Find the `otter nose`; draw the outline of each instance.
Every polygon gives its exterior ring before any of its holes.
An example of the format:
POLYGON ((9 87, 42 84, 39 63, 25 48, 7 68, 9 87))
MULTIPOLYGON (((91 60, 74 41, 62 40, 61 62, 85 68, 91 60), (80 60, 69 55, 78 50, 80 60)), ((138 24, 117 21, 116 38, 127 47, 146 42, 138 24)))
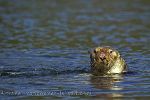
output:
POLYGON ((105 54, 106 53, 101 53, 100 56, 101 61, 102 60, 106 59, 105 54))

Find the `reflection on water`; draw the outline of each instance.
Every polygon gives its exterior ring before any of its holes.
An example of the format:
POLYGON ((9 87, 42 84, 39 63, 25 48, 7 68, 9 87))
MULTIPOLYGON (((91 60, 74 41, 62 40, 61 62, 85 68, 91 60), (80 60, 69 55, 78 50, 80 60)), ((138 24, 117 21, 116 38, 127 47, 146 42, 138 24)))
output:
POLYGON ((119 99, 140 98, 144 99, 150 96, 150 71, 149 67, 150 63, 150 48, 149 44, 150 36, 150 0, 112 0, 111 2, 107 0, 67 0, 13 0, 0 0, 0 98, 3 99, 56 99, 90 99, 97 98, 95 99, 104 98, 112 99, 116 98, 119 99), (114 47, 120 52, 127 62, 129 71, 132 72, 122 75, 118 75, 103 77, 90 76, 90 62, 88 50, 99 45, 108 45, 114 47), (71 95, 68 93, 74 93, 71 95))
POLYGON ((113 75, 115 76, 110 76, 100 77, 92 76, 90 82, 91 80, 92 86, 93 84, 95 88, 102 89, 118 90, 119 90, 123 89, 116 86, 115 85, 116 82, 120 82, 121 81, 123 77, 118 75, 113 75))
MULTIPOLYGON (((116 86, 117 82, 119 82, 123 81, 123 77, 124 76, 120 75, 115 74, 117 75, 107 76, 93 76, 93 74, 90 78, 90 81, 92 86, 97 89, 108 90, 114 91, 121 90, 124 88, 118 86, 117 84, 116 86)), ((96 97, 105 98, 121 97, 123 97, 123 94, 117 93, 112 92, 111 94, 101 93, 96 93, 95 97, 96 95, 96 97)))

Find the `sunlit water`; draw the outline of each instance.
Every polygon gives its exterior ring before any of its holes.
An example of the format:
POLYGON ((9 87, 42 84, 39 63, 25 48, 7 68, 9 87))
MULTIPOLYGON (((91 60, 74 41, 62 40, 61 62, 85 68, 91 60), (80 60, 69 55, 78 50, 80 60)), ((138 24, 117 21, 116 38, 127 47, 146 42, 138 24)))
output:
POLYGON ((144 99, 150 97, 150 48, 149 44, 150 36, 150 0, 112 0, 111 2, 108 0, 59 0, 61 1, 53 0, 0 0, 0 98, 3 99, 44 99, 76 99, 83 98, 81 99, 116 98, 122 99, 135 98, 140 98, 144 99), (121 75, 105 76, 92 76, 90 72, 90 63, 88 51, 96 46, 100 46, 102 45, 108 45, 113 47, 120 51, 120 52, 126 61, 128 66, 128 73, 121 75))

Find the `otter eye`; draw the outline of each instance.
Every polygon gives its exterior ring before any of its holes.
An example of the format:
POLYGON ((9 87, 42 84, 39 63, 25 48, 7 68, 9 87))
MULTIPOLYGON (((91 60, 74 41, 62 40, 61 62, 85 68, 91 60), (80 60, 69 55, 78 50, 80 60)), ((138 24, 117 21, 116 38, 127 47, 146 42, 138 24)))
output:
POLYGON ((113 53, 113 51, 111 50, 108 52, 113 53))

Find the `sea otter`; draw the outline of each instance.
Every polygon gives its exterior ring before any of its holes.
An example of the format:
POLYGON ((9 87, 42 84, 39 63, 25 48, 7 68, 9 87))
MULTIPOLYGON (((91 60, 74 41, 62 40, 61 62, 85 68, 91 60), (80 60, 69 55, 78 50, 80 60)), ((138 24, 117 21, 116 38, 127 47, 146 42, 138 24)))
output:
POLYGON ((97 47, 91 51, 90 55, 91 63, 91 70, 94 76, 95 75, 106 75, 110 74, 121 73, 125 72, 127 68, 126 65, 125 61, 120 55, 118 51, 108 46, 104 47, 97 47))

